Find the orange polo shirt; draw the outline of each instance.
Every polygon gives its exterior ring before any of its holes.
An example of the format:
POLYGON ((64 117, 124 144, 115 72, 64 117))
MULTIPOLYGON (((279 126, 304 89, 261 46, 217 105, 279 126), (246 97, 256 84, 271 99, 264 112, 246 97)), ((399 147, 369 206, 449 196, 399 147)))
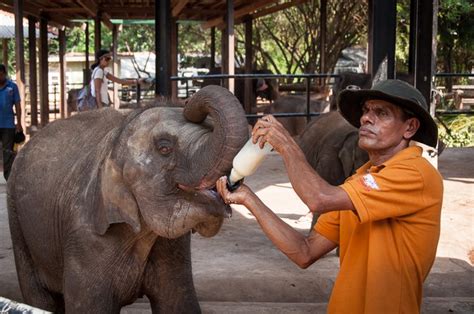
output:
POLYGON ((364 165, 341 186, 347 193, 355 206, 355 211, 335 211, 323 214, 318 220, 314 230, 340 246, 340 270, 334 286, 328 307, 328 313, 419 313, 422 300, 422 287, 435 259, 440 230, 440 220, 443 190, 442 178, 437 170, 421 156, 421 149, 415 146, 406 148, 380 166, 371 166, 370 162, 364 165))

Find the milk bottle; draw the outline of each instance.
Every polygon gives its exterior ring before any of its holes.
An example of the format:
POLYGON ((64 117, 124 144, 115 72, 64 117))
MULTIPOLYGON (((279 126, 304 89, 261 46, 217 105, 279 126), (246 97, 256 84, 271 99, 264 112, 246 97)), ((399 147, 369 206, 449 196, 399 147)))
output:
POLYGON ((264 159, 267 154, 272 151, 273 148, 267 141, 264 146, 262 150, 260 147, 258 142, 255 144, 252 143, 252 137, 247 142, 233 159, 233 167, 229 176, 228 177, 228 187, 231 191, 235 190, 239 186, 242 179, 254 173, 264 159))

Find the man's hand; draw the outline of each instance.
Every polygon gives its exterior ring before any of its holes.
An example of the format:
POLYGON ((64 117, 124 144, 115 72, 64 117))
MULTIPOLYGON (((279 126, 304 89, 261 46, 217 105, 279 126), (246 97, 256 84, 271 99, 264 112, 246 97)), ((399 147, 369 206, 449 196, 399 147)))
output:
POLYGON ((224 176, 217 180, 216 185, 217 190, 226 204, 239 204, 246 205, 255 195, 246 185, 242 184, 238 189, 231 193, 227 188, 227 178, 224 176))
POLYGON ((276 118, 271 115, 267 115, 262 118, 258 120, 254 127, 252 131, 252 139, 254 144, 258 142, 260 147, 262 148, 267 141, 278 153, 282 154, 285 148, 287 148, 290 143, 296 144, 291 136, 288 132, 283 126, 276 118))
POLYGON ((23 129, 20 123, 17 123, 15 129, 16 129, 16 133, 24 132, 23 131, 23 129))

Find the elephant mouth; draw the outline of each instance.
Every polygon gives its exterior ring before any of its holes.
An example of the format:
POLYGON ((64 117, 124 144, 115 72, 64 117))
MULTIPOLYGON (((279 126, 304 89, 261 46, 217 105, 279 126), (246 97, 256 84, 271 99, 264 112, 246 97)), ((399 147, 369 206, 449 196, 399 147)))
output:
POLYGON ((188 199, 191 206, 196 208, 190 209, 200 212, 196 217, 200 217, 193 224, 192 230, 197 232, 204 237, 210 237, 215 235, 219 230, 223 222, 223 218, 230 218, 232 215, 231 207, 225 203, 216 190, 215 185, 204 188, 189 187, 178 183, 177 187, 183 194, 184 198, 188 199))

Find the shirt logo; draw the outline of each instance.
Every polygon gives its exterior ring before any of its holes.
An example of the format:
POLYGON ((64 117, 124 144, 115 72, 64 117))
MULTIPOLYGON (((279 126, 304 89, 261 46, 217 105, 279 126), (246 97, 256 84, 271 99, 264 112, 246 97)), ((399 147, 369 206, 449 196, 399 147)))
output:
POLYGON ((380 189, 374 177, 370 174, 366 174, 361 178, 361 182, 367 189, 368 190, 380 190, 380 189))

